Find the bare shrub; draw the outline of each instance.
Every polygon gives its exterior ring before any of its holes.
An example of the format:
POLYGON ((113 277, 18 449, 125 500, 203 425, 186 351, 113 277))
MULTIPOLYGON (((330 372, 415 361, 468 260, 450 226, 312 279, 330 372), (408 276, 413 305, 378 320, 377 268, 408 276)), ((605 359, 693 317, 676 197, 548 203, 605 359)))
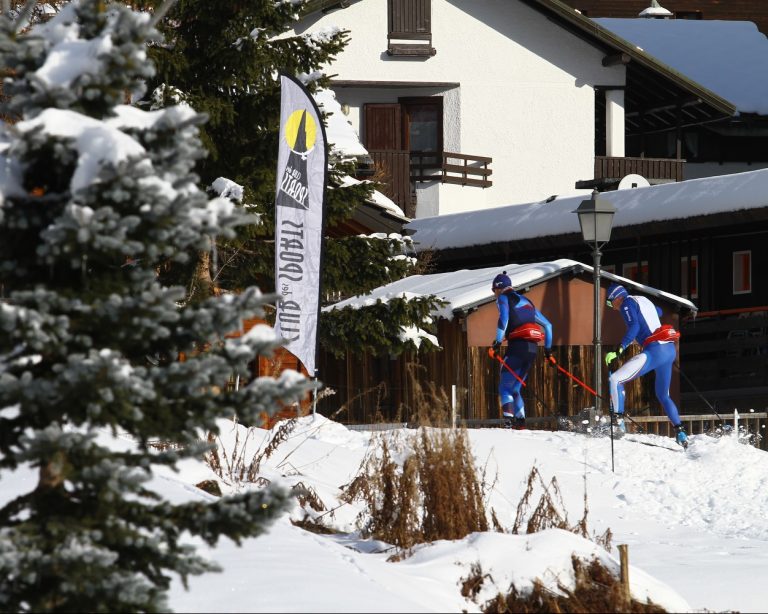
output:
POLYGON ((209 432, 206 439, 208 443, 212 445, 211 449, 203 455, 204 460, 215 474, 226 484, 230 486, 240 484, 244 479, 248 465, 245 458, 248 442, 253 432, 252 428, 248 428, 242 442, 236 416, 233 420, 235 435, 235 439, 231 449, 227 450, 220 437, 209 432))
POLYGON ((466 430, 433 429, 421 428, 420 446, 415 453, 423 501, 422 527, 425 541, 433 541, 439 539, 460 539, 472 532, 489 530, 482 493, 466 430))
POLYGON ((263 459, 268 459, 280 445, 287 440, 297 425, 297 419, 294 418, 281 422, 275 433, 271 436, 269 441, 263 450, 255 454, 247 468, 247 480, 251 482, 255 481, 258 477, 260 466, 263 459))
POLYGON ((431 385, 424 390, 416 377, 412 377, 416 402, 413 418, 418 430, 408 433, 381 433, 363 461, 357 476, 347 485, 342 487, 342 501, 363 501, 365 508, 358 517, 358 526, 363 534, 392 544, 401 550, 397 556, 417 544, 442 539, 460 539, 473 532, 489 530, 483 494, 466 430, 439 428, 434 425, 447 425, 450 414, 447 396, 431 385), (395 461, 395 453, 403 460, 395 461))
POLYGON ((475 601, 486 579, 493 581, 491 574, 483 574, 482 568, 479 562, 471 564, 470 572, 466 578, 461 578, 461 595, 465 598, 475 601))
POLYGON ((575 585, 573 589, 567 588, 559 583, 557 592, 549 590, 539 581, 535 581, 532 589, 528 592, 518 591, 513 585, 507 595, 498 595, 483 606, 482 611, 486 613, 539 613, 543 612, 582 613, 624 612, 633 613, 662 613, 667 611, 649 600, 644 603, 632 598, 627 598, 625 588, 611 570, 596 559, 586 562, 574 556, 572 561, 575 577, 575 585))
POLYGON ((385 541, 403 549, 407 549, 418 543, 424 541, 418 513, 419 501, 416 472, 419 465, 408 457, 401 468, 393 459, 390 450, 392 443, 387 434, 381 434, 376 437, 380 443, 372 447, 369 453, 364 459, 358 474, 348 485, 342 487, 341 500, 350 503, 356 500, 362 501, 366 508, 358 517, 358 525, 364 535, 385 541))
POLYGON ((520 534, 525 523, 525 533, 533 533, 552 528, 562 529, 576 534, 593 541, 607 550, 611 550, 612 533, 609 527, 601 536, 594 535, 590 536, 588 528, 588 501, 585 474, 584 497, 584 512, 582 517, 576 524, 572 525, 568 522, 568 517, 556 477, 553 476, 548 485, 544 480, 535 464, 529 473, 525 490, 518 504, 515 521, 511 533, 520 534), (542 493, 532 513, 528 513, 531 507, 531 499, 537 485, 542 489, 542 493))
POLYGON ((313 487, 307 486, 302 482, 298 482, 293 486, 291 490, 297 497, 298 501, 302 507, 308 506, 312 509, 318 512, 326 511, 326 507, 313 487))

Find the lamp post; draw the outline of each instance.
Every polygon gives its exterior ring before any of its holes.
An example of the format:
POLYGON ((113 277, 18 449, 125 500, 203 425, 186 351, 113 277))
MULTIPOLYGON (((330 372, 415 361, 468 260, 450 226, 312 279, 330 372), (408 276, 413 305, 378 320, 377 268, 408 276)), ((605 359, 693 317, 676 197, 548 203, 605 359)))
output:
MULTIPOLYGON (((599 396, 601 390, 601 337, 600 314, 600 265, 601 255, 600 248, 610 240, 613 218, 616 210, 609 201, 598 196, 598 191, 594 190, 590 198, 582 201, 575 211, 578 216, 583 239, 592 249, 594 276, 594 336, 593 340, 594 350, 594 387, 599 396)), ((595 413, 600 416, 601 404, 600 396, 595 397, 595 413)))

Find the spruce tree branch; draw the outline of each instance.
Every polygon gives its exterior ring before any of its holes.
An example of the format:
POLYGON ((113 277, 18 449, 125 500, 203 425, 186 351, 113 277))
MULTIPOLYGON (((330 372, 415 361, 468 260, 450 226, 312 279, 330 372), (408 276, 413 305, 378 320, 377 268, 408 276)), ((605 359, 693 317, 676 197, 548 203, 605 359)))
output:
MULTIPOLYGON (((17 18, 14 23, 14 31, 18 32, 24 27, 28 24, 31 17, 32 12, 38 0, 27 0, 22 10, 17 18)), ((6 0, 4 0, 4 11, 5 9, 6 0)))
POLYGON ((155 11, 154 10, 153 16, 150 21, 150 26, 155 27, 158 23, 166 14, 177 0, 165 0, 163 4, 155 11))

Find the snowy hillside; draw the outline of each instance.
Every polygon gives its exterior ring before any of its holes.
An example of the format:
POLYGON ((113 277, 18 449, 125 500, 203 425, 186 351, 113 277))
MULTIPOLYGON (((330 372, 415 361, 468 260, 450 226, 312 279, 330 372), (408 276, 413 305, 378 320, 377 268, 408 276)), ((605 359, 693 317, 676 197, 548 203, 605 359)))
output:
MULTIPOLYGON (((556 476, 570 520, 577 520, 582 516, 585 476, 588 497, 590 533, 599 534, 610 528, 614 535, 611 553, 582 538, 556 529, 530 536, 479 532, 457 542, 442 542, 418 548, 414 556, 397 563, 387 562, 386 544, 359 540, 354 534, 354 520, 360 509, 338 501, 339 487, 352 480, 372 440, 371 433, 353 431, 319 416, 300 419, 298 427, 261 466, 261 476, 291 485, 300 483, 315 490, 327 509, 322 521, 344 533, 331 536, 310 533, 291 525, 286 516, 266 536, 246 541, 241 549, 228 542, 203 552, 224 567, 224 573, 191 578, 189 592, 174 584, 170 605, 178 611, 417 612, 478 611, 478 605, 461 597, 459 583, 474 562, 492 577, 477 600, 481 603, 513 582, 522 589, 536 576, 552 587, 570 576, 570 553, 597 554, 617 567, 617 544, 628 544, 633 596, 648 597, 672 611, 713 610, 764 611, 768 598, 759 578, 768 573, 768 476, 765 453, 731 439, 696 436, 690 453, 678 449, 669 438, 637 435, 615 442, 615 473, 611 471, 610 440, 562 432, 480 429, 468 431, 478 467, 491 487, 488 503, 506 528, 511 528, 530 468, 535 464, 546 481, 556 476), (662 445, 670 449, 642 445, 637 441, 662 445)), ((230 461, 242 458, 247 464, 267 441, 267 431, 228 426, 221 436, 230 461)), ((158 488, 166 495, 191 496, 189 485, 214 476, 203 466, 188 465, 180 474, 161 478, 158 488)))
MULTIPOLYGON (((490 488, 487 502, 505 528, 511 529, 531 466, 536 465, 545 481, 557 478, 570 521, 582 517, 585 476, 588 498, 590 534, 614 533, 610 553, 591 541, 557 529, 527 536, 493 532, 473 534, 455 542, 444 541, 416 548, 414 555, 399 562, 388 562, 387 544, 358 538, 354 520, 362 508, 339 502, 339 488, 356 476, 361 461, 378 434, 353 431, 320 416, 306 417, 261 465, 260 476, 290 486, 300 483, 314 490, 328 511, 321 512, 324 524, 342 532, 333 536, 311 533, 290 524, 304 515, 299 507, 280 519, 264 537, 245 540, 240 548, 225 539, 215 549, 198 542, 202 554, 217 562, 224 571, 191 578, 188 592, 175 580, 169 600, 174 611, 192 612, 479 612, 479 605, 513 583, 524 590, 535 577, 549 587, 572 582, 571 553, 588 558, 594 555, 618 570, 617 544, 628 544, 632 595, 643 600, 647 597, 671 611, 765 611, 768 595, 760 580, 768 571, 768 473, 765 452, 728 438, 693 437, 693 447, 686 454, 669 439, 650 435, 634 435, 615 442, 615 473, 611 471, 610 440, 563 432, 480 429, 468 431, 478 468, 490 488), (460 596, 460 584, 475 563, 490 576, 475 603, 460 596)), ((157 474, 152 488, 174 503, 213 498, 193 485, 216 476, 204 463, 186 460, 178 473, 157 474)), ((247 466, 269 441, 270 431, 237 427, 227 420, 222 423, 222 467, 247 466)), ((33 468, 0 474, 0 506, 36 485, 38 474, 33 468)), ((225 493, 249 487, 236 479, 225 493)), ((124 439, 113 442, 112 447, 133 445, 124 439)))

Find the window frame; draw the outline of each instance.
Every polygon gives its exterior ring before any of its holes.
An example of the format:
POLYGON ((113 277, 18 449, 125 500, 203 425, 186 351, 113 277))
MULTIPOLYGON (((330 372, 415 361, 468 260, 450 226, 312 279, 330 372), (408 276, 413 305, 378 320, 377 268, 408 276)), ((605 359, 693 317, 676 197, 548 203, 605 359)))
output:
POLYGON ((689 258, 687 255, 680 258, 680 271, 681 275, 680 292, 681 292, 680 296, 690 299, 698 299, 699 297, 698 289, 699 277, 699 259, 697 253, 690 256, 693 270, 692 292, 689 292, 688 281, 690 279, 688 262, 689 258))
POLYGON ((635 261, 622 264, 622 277, 626 278, 641 284, 647 285, 649 277, 649 268, 647 260, 644 260, 639 263, 635 261), (634 268, 638 274, 636 278, 630 275, 631 268, 634 268))
MULTIPOLYGON (((748 250, 740 250, 732 252, 732 289, 733 295, 752 294, 752 249, 748 250), (739 256, 747 256, 748 274, 746 289, 737 289, 737 260, 739 256)), ((741 277, 744 282, 744 275, 742 271, 741 277)))

